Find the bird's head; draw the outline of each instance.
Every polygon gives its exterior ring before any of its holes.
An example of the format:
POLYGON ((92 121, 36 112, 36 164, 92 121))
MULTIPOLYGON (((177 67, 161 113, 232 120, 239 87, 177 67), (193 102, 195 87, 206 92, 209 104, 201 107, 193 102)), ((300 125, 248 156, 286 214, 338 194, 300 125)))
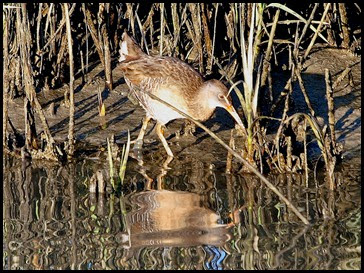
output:
POLYGON ((228 90, 226 86, 219 81, 215 79, 213 79, 205 82, 203 88, 206 91, 207 95, 208 104, 211 109, 215 109, 217 107, 221 107, 227 110, 237 123, 241 126, 243 126, 243 124, 238 114, 232 104, 232 101, 228 93, 228 90))

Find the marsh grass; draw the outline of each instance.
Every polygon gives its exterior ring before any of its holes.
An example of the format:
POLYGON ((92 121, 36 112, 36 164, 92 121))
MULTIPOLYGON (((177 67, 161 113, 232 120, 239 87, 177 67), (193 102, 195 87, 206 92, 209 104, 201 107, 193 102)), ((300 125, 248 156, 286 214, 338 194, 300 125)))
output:
POLYGON ((130 146, 130 134, 128 130, 127 143, 123 145, 123 147, 120 159, 121 164, 120 162, 119 176, 121 185, 123 185, 124 181, 125 174, 127 162, 129 154, 130 146))
POLYGON ((123 146, 122 150, 119 161, 120 161, 120 165, 119 169, 118 176, 116 176, 115 171, 115 167, 117 155, 117 151, 113 151, 113 145, 109 139, 108 137, 107 140, 107 151, 109 166, 109 172, 110 182, 114 191, 117 192, 120 186, 123 186, 126 168, 129 155, 130 147, 131 143, 130 138, 130 134, 128 130, 127 141, 123 146))
MULTIPOLYGON (((288 116, 293 83, 298 81, 310 112, 296 114, 307 121, 322 153, 328 173, 333 177, 335 162, 340 156, 333 134, 336 122, 332 117, 334 107, 332 97, 328 91, 330 136, 316 123, 317 118, 301 76, 303 66, 312 48, 318 41, 349 48, 355 45, 354 29, 361 26, 354 20, 348 20, 348 14, 358 14, 358 5, 332 3, 326 4, 316 3, 303 7, 292 4, 270 4, 232 3, 228 4, 192 3, 148 3, 141 5, 137 3, 117 4, 83 4, 30 3, 26 4, 3 4, 4 83, 3 126, 3 150, 20 157, 20 153, 9 148, 8 101, 20 96, 24 96, 24 110, 26 118, 25 145, 33 157, 62 161, 64 152, 72 159, 74 143, 72 101, 70 107, 70 123, 68 144, 64 150, 53 139, 35 91, 45 88, 56 88, 70 82, 70 100, 73 93, 72 79, 81 76, 86 79, 91 66, 100 62, 105 72, 105 87, 112 91, 113 85, 111 65, 117 57, 121 34, 125 29, 130 32, 146 52, 155 55, 167 55, 177 57, 191 64, 207 78, 224 78, 237 95, 241 106, 245 128, 243 133, 242 150, 235 150, 253 166, 263 172, 286 172, 279 159, 283 157, 292 171, 292 158, 296 156, 292 139, 286 138, 284 129, 294 118, 288 116), (285 91, 273 98, 271 72, 278 54, 290 55, 289 66, 292 75, 287 81, 285 91), (267 139, 267 126, 262 120, 273 120, 281 115, 279 126, 271 130, 278 137, 272 142, 267 139), (42 126, 47 144, 45 149, 38 149, 34 126, 42 126), (36 124, 31 117, 34 113, 40 116, 41 124, 36 124), (268 94, 270 102, 265 106, 259 103, 268 94), (281 101, 284 102, 283 112, 277 113, 281 101), (268 170, 264 167, 268 161, 272 161, 268 170)), ((114 169, 109 155, 110 177, 114 178, 114 169)), ((122 163, 128 156, 128 147, 127 143, 122 158, 122 163)), ((118 179, 123 180, 125 169, 121 166, 118 179)), ((308 172, 304 165, 300 170, 308 172)), ((100 115, 104 112, 101 104, 100 115)), ((64 98, 68 101, 68 92, 64 98)), ((236 147, 240 143, 235 139, 236 147)))

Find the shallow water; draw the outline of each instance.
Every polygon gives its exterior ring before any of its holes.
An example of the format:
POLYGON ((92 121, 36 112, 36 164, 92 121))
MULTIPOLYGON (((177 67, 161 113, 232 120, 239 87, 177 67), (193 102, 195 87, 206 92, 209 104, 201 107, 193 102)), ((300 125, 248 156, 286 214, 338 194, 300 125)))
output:
POLYGON ((109 167, 106 159, 81 159, 77 162, 63 166, 38 161, 23 162, 4 156, 3 227, 3 269, 361 269, 361 174, 359 169, 348 169, 336 174, 337 189, 333 195, 326 190, 323 175, 319 173, 316 178, 302 175, 281 175, 269 176, 269 180, 308 218, 312 225, 306 226, 258 179, 252 175, 224 174, 224 163, 201 161, 193 156, 175 159, 164 169, 164 156, 153 153, 145 155, 144 162, 129 158, 122 195, 113 194, 108 183, 106 194, 90 194, 88 188, 89 182, 97 171, 101 171, 105 180, 109 183, 109 167))

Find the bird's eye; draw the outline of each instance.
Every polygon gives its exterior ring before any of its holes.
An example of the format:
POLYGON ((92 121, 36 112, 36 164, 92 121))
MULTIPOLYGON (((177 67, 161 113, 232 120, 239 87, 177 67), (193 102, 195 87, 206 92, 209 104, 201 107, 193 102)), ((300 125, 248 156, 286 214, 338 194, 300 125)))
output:
POLYGON ((224 95, 220 94, 218 96, 219 100, 223 100, 224 99, 224 95))

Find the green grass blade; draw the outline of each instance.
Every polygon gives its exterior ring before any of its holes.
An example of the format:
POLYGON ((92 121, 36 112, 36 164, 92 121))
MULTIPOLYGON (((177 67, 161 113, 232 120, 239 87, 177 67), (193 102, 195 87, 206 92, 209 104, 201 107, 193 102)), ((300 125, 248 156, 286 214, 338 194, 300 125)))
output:
POLYGON ((125 174, 127 161, 129 153, 130 147, 130 133, 128 129, 128 136, 126 146, 124 143, 123 147, 121 159, 120 169, 119 171, 119 175, 121 183, 122 185, 124 180, 125 174))

